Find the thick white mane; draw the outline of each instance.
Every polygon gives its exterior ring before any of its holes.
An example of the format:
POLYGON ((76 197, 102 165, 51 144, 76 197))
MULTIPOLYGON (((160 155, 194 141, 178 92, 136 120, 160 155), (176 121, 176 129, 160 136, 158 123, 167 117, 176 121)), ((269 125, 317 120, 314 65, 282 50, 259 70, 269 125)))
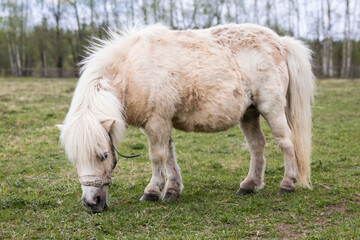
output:
POLYGON ((99 155, 102 151, 100 144, 109 141, 109 136, 101 124, 101 121, 112 119, 115 120, 111 134, 114 144, 117 144, 122 139, 126 126, 123 115, 124 113, 123 105, 119 100, 112 92, 113 90, 110 84, 111 79, 106 79, 104 76, 108 75, 109 67, 115 62, 117 57, 122 56, 138 41, 143 41, 146 43, 151 40, 161 32, 168 29, 160 25, 147 26, 149 27, 135 28, 119 33, 113 32, 109 32, 110 39, 106 40, 99 40, 88 48, 89 54, 81 64, 81 75, 74 93, 70 108, 61 131, 60 140, 66 151, 70 160, 74 162, 87 164, 85 163, 91 159, 95 159, 94 154, 99 155))

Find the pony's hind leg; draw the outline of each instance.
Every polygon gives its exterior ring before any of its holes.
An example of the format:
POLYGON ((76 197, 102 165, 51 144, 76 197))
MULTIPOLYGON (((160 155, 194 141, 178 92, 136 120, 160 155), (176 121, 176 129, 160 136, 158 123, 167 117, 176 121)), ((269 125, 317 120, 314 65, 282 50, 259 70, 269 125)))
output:
POLYGON ((240 126, 245 137, 249 148, 251 153, 250 169, 247 176, 244 181, 241 182, 240 187, 237 194, 241 195, 245 195, 251 193, 255 190, 255 187, 262 189, 264 185, 263 181, 265 165, 264 149, 265 143, 265 138, 260 125, 260 115, 255 107, 249 107, 246 111, 243 117, 240 122, 240 126))
POLYGON ((285 171, 283 180, 282 180, 278 194, 293 192, 295 189, 295 184, 298 178, 298 169, 295 156, 294 148, 291 137, 291 131, 286 118, 284 106, 278 103, 271 105, 271 110, 264 109, 260 110, 261 113, 269 124, 272 133, 283 154, 284 158, 284 167, 285 171))
POLYGON ((165 187, 165 193, 163 196, 163 200, 172 199, 176 199, 179 195, 183 188, 182 179, 179 166, 177 165, 175 152, 172 139, 171 136, 168 145, 168 157, 165 162, 166 171, 167 175, 167 181, 165 187))

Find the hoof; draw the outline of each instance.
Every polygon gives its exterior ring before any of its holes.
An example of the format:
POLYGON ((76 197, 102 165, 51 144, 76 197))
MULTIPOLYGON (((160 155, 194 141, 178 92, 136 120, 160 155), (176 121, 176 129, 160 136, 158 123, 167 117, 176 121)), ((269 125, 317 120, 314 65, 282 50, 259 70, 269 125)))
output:
POLYGON ((280 195, 294 192, 295 190, 296 189, 292 189, 282 188, 282 187, 278 190, 277 194, 280 195))
POLYGON ((145 193, 140 199, 140 201, 157 201, 159 200, 159 196, 151 193, 145 193))
POLYGON ((254 190, 244 189, 245 188, 240 188, 237 192, 237 194, 243 196, 241 195, 246 195, 250 194, 254 192, 254 190))
POLYGON ((177 199, 179 195, 178 191, 168 189, 170 190, 166 191, 165 195, 163 196, 162 200, 173 200, 177 199))

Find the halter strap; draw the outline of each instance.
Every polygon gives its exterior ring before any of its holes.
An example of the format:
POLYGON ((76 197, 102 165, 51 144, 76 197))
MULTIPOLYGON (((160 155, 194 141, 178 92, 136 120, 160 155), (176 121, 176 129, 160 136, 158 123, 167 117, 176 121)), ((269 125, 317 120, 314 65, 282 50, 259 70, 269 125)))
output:
POLYGON ((85 175, 80 177, 79 176, 79 181, 81 185, 86 186, 90 186, 101 187, 105 185, 110 185, 112 181, 111 178, 108 177, 103 179, 85 180, 81 180, 81 178, 86 177, 98 177, 94 175, 85 175))

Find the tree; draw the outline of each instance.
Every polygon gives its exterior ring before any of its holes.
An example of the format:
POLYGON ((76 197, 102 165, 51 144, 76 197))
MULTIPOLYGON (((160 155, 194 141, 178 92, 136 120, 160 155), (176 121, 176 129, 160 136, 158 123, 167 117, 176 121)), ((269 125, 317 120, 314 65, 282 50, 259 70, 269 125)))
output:
POLYGON ((254 15, 253 22, 257 24, 259 23, 258 10, 258 5, 257 0, 254 0, 254 15))
POLYGON ((56 62, 56 68, 57 66, 59 72, 59 76, 62 77, 63 73, 63 63, 64 59, 63 42, 63 32, 61 28, 61 22, 64 12, 64 1, 62 0, 57 0, 55 3, 51 2, 47 3, 49 4, 49 9, 53 16, 55 21, 55 45, 52 51, 51 52, 56 62))
POLYGON ((41 75, 45 77, 48 75, 47 66, 48 68, 47 57, 47 43, 48 33, 47 28, 48 30, 47 18, 44 16, 43 15, 42 21, 42 25, 38 26, 37 25, 34 29, 34 33, 36 34, 36 41, 38 46, 38 50, 40 57, 41 66, 43 71, 42 71, 41 75))
POLYGON ((6 18, 4 22, 4 27, 7 44, 8 49, 8 53, 11 69, 13 76, 21 77, 23 74, 23 68, 26 63, 26 51, 27 37, 26 32, 28 19, 28 9, 29 7, 27 3, 22 1, 9 1, 11 0, 3 2, 3 7, 9 14, 6 18))
MULTIPOLYGON (((345 19, 344 24, 344 34, 342 50, 342 56, 341 73, 341 77, 345 78, 350 76, 351 66, 352 61, 353 39, 357 33, 351 24, 354 23, 354 26, 356 26, 355 22, 356 16, 356 14, 353 15, 353 21, 351 21, 350 8, 350 4, 349 0, 346 0, 345 15, 344 14, 345 19)), ((354 5, 353 6, 355 10, 357 7, 357 0, 353 1, 354 5)))
POLYGON ((326 14, 325 12, 324 1, 322 0, 321 3, 322 25, 322 30, 324 38, 323 43, 323 56, 322 61, 323 71, 323 75, 326 77, 333 77, 333 50, 332 29, 332 14, 331 4, 330 0, 326 0, 326 14))

